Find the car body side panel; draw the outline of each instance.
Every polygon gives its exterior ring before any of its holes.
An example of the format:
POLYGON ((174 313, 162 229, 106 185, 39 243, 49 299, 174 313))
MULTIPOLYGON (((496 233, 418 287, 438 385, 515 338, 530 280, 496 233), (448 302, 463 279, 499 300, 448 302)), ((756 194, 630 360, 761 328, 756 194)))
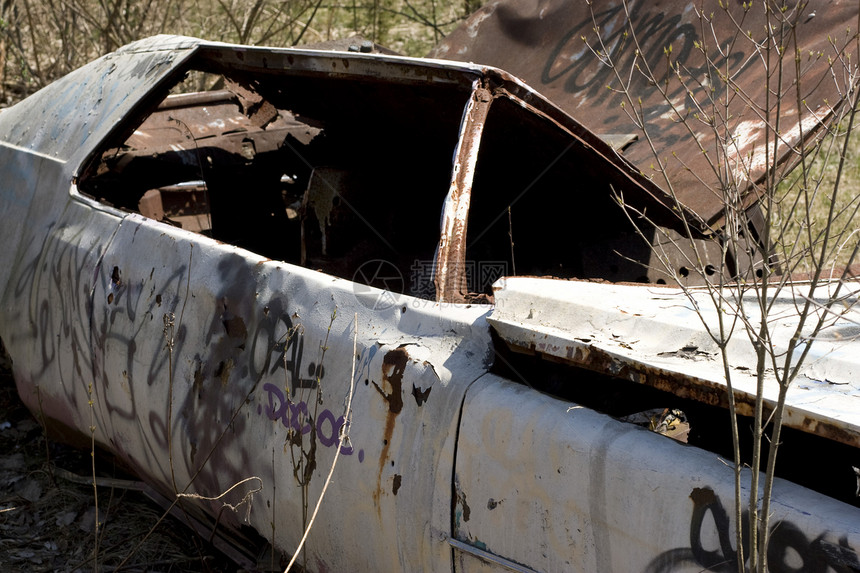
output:
POLYGON ((85 200, 73 200, 72 179, 81 164, 110 132, 162 80, 193 51, 196 40, 178 37, 157 37, 132 44, 67 75, 26 100, 0 113, 0 163, 4 168, 2 217, 4 222, 0 234, 4 248, 0 258, 0 301, 0 334, 10 353, 28 373, 18 372, 35 385, 49 372, 71 381, 72 369, 64 368, 58 371, 50 364, 60 357, 71 357, 78 375, 90 368, 83 349, 89 347, 89 299, 92 293, 95 266, 120 218, 116 213, 105 220, 96 214, 111 211, 85 200))
POLYGON ((70 428, 78 427, 87 410, 87 390, 97 373, 94 357, 96 351, 91 339, 92 297, 101 259, 120 221, 120 217, 83 202, 71 199, 64 204, 47 205, 35 201, 31 210, 43 209, 39 216, 27 218, 34 223, 23 234, 21 251, 11 268, 9 284, 3 302, 0 334, 13 361, 13 369, 22 399, 44 421, 48 421, 62 437, 71 438, 70 428))
MULTIPOLYGON (((0 144, 0 165, 4 166, 3 182, 3 200, 0 204, 0 219, 3 223, 0 227, 0 243, 3 247, 0 251, 0 277, 9 277, 17 261, 19 250, 28 243, 24 239, 42 241, 35 238, 45 231, 44 223, 45 218, 31 216, 37 213, 43 213, 51 208, 43 196, 36 194, 37 190, 56 183, 61 180, 64 163, 19 148, 0 144)), ((4 300, 5 289, 10 288, 9 281, 0 279, 0 303, 4 300)), ((2 323, 2 306, 0 306, 0 323, 2 323)))
MULTIPOLYGON (((474 556, 473 547, 539 571, 698 571, 733 563, 734 525, 729 518, 735 500, 732 466, 713 454, 585 408, 538 393, 521 385, 488 373, 470 388, 463 410, 455 480, 455 539, 467 544, 465 551, 457 549, 455 563, 459 571, 493 570, 486 561, 474 556)), ((771 570, 820 571, 858 564, 856 551, 860 546, 860 510, 791 483, 778 479, 774 489, 771 545, 768 553, 771 570)))
POLYGON ((247 522, 283 552, 294 553, 336 455, 340 452, 332 481, 307 545, 307 565, 310 570, 449 570, 450 490, 459 410, 468 384, 486 371, 490 342, 486 307, 445 306, 364 287, 358 291, 347 281, 276 261, 132 214, 123 222, 104 258, 94 292, 93 339, 98 352, 95 406, 98 439, 171 498, 176 490, 205 498, 183 498, 183 503, 199 503, 229 528, 247 522), (338 436, 355 366, 349 442, 338 450, 338 436), (223 503, 238 505, 238 513, 223 510, 223 503), (259 487, 251 505, 246 496, 259 487))
MULTIPOLYGON (((163 495, 193 511, 201 509, 230 536, 247 523, 283 553, 293 553, 326 483, 329 487, 302 557, 307 570, 425 571, 516 569, 601 571, 703 569, 731 560, 732 472, 713 455, 487 373, 492 359, 489 306, 442 304, 394 294, 282 262, 83 197, 74 189, 73 176, 119 124, 142 118, 156 90, 199 45, 197 40, 161 37, 137 43, 82 69, 0 116, 0 152, 21 178, 4 189, 1 216, 13 218, 0 232, 9 249, 0 256, 0 333, 13 359, 18 390, 31 410, 67 438, 94 438, 163 495), (339 444, 340 430, 347 427, 349 440, 339 444)), ((775 500, 773 568, 834 569, 859 566, 860 518, 858 510, 786 482, 779 482, 775 500)), ((296 73, 314 75, 331 66, 372 77, 374 71, 401 70, 397 80, 421 85, 422 67, 401 69, 396 58, 378 60, 295 52, 296 73)), ((263 49, 209 47, 202 56, 233 70, 243 60, 292 64, 293 53, 281 49, 271 61, 263 49)), ((475 67, 436 63, 433 81, 472 77, 475 67)), ((532 304, 517 323, 525 329, 540 307, 532 304)), ((588 157, 599 158, 602 143, 582 145, 588 157)), ((497 290, 496 315, 509 299, 497 290)), ((518 97, 510 99, 533 114, 530 103, 518 97)), ((371 260, 370 275, 383 261, 371 260)), ((559 306, 547 306, 557 319, 559 306)))

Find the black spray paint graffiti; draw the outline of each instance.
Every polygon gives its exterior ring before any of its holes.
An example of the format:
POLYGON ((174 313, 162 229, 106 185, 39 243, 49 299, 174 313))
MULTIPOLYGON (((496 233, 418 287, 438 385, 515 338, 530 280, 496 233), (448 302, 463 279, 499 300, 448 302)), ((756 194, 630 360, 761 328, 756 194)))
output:
POLYGON ((560 2, 556 11, 541 18, 523 17, 506 4, 496 9, 500 24, 510 41, 537 46, 541 40, 547 21, 571 21, 571 10, 579 18, 550 50, 541 72, 540 81, 542 85, 561 90, 584 101, 598 99, 604 109, 619 109, 618 114, 604 117, 604 125, 613 126, 619 122, 628 123, 619 107, 626 98, 618 89, 617 72, 629 82, 628 90, 642 101, 642 114, 652 136, 662 138, 667 146, 693 137, 685 130, 672 130, 673 122, 666 122, 666 126, 654 125, 655 121, 676 109, 696 109, 692 98, 704 103, 712 93, 720 93, 724 87, 716 70, 733 69, 733 81, 737 82, 748 70, 754 59, 745 60, 744 54, 732 46, 731 39, 724 40, 718 48, 712 47, 710 61, 706 61, 699 48, 704 43, 697 28, 680 14, 667 14, 645 2, 632 6, 629 21, 621 3, 582 17, 580 7, 560 2), (665 50, 670 47, 672 66, 678 66, 687 80, 682 85, 667 64, 665 50), (648 62, 649 72, 630 71, 643 62, 648 62), (599 62, 591 50, 600 53, 603 62, 611 62, 612 66, 599 62), (655 83, 667 91, 664 97, 655 87, 655 83), (640 52, 632 41, 634 34, 639 42, 640 52), (611 85, 616 89, 610 91, 606 87, 611 85))
MULTIPOLYGON (((662 553, 647 566, 645 573, 666 573, 694 566, 706 571, 723 572, 737 572, 737 553, 733 546, 734 534, 730 527, 729 515, 716 494, 709 488, 695 488, 690 496, 693 502, 693 510, 690 522, 690 547, 673 549, 662 553), (717 539, 711 539, 715 531, 717 539)), ((778 521, 772 525, 770 540, 767 553, 769 571, 776 573, 792 573, 799 572, 822 573, 830 571, 844 573, 860 571, 860 560, 844 536, 836 542, 828 540, 829 532, 824 532, 811 540, 794 524, 788 521, 778 521)), ((745 547, 749 544, 749 533, 745 530, 743 536, 745 547)), ((748 521, 746 511, 742 521, 748 521)))
POLYGON ((291 319, 286 307, 286 299, 276 297, 263 307, 264 317, 258 321, 251 342, 249 363, 250 375, 258 383, 264 376, 273 375, 280 370, 285 370, 291 394, 303 389, 317 389, 317 380, 325 377, 325 365, 309 362, 305 370, 303 358, 305 347, 304 337, 301 331, 301 325, 296 323, 291 319))
MULTIPOLYGON (((34 239, 11 290, 15 323, 22 326, 9 338, 14 350, 30 348, 37 360, 25 379, 50 391, 44 410, 45 417, 79 429, 90 399, 95 417, 96 439, 140 473, 182 490, 188 487, 212 496, 245 478, 257 452, 241 445, 254 411, 285 420, 288 432, 301 419, 297 434, 313 441, 312 448, 337 448, 345 419, 301 393, 316 395, 319 381, 327 377, 322 361, 303 352, 321 344, 319 334, 312 325, 306 338, 297 307, 279 290, 266 301, 246 294, 262 291, 261 283, 267 276, 258 266, 230 252, 219 256, 215 280, 203 284, 196 279, 213 269, 200 266, 213 252, 199 253, 132 216, 121 224, 119 218, 71 201, 63 216, 42 241, 34 239), (132 253, 142 248, 161 253, 158 266, 143 266, 132 253)), ((364 377, 378 347, 365 348, 355 372, 364 377)), ((348 443, 335 452, 352 456, 353 448, 348 443)), ((357 459, 363 462, 364 452, 356 447, 357 459)))

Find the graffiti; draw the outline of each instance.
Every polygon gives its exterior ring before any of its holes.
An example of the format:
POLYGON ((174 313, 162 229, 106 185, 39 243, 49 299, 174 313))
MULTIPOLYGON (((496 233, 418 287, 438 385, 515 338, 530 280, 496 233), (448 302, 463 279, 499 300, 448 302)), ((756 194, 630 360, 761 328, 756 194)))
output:
MULTIPOLYGON (((711 488, 695 488, 690 496, 693 502, 693 510, 690 522, 690 547, 673 549, 662 553, 646 567, 646 573, 666 573, 682 569, 686 566, 695 566, 707 571, 730 573, 737 571, 737 552, 733 546, 734 534, 731 530, 729 515, 719 498, 711 488), (715 532, 717 539, 712 539, 715 532)), ((844 536, 835 543, 827 539, 828 531, 811 540, 800 528, 791 522, 783 520, 772 524, 767 554, 769 571, 776 573, 804 572, 821 573, 832 571, 846 573, 860 570, 860 561, 844 536)), ((749 546, 749 531, 743 531, 744 546, 749 546)), ((745 524, 748 520, 748 513, 744 512, 742 520, 745 524)))
MULTIPOLYGON (((673 46, 673 60, 684 67, 692 60, 694 45, 699 39, 695 29, 690 23, 683 23, 681 14, 667 15, 660 11, 644 11, 637 7, 631 15, 629 26, 619 25, 626 20, 622 5, 594 14, 594 23, 588 17, 574 25, 559 41, 551 51, 542 71, 542 83, 549 84, 565 78, 565 91, 572 93, 584 92, 589 96, 595 96, 603 93, 615 77, 612 67, 602 65, 592 70, 594 63, 590 58, 580 58, 570 61, 569 54, 583 50, 583 35, 595 28, 601 32, 600 43, 605 60, 618 64, 623 62, 628 65, 633 62, 634 52, 628 37, 631 31, 642 43, 642 58, 649 63, 659 61, 666 47, 673 46)), ((665 81, 669 70, 664 66, 662 70, 657 70, 657 81, 665 81)), ((643 88, 648 80, 640 77, 633 77, 643 88)))
POLYGON ((324 367, 313 362, 309 363, 305 372, 302 368, 304 349, 304 337, 300 335, 300 325, 294 323, 287 311, 284 300, 277 297, 264 306, 264 317, 258 323, 251 341, 251 352, 249 361, 250 373, 254 381, 259 381, 266 375, 271 375, 282 369, 286 371, 290 386, 290 392, 294 393, 301 389, 317 389, 317 380, 325 377, 324 367))
MULTIPOLYGON (((296 383, 301 369, 303 342, 302 335, 282 340, 272 346, 274 352, 281 352, 281 361, 276 360, 271 368, 271 374, 277 370, 279 361, 288 371, 287 383, 290 387, 287 391, 269 382, 263 384, 262 389, 266 392, 265 405, 258 405, 258 414, 266 416, 269 420, 279 421, 284 428, 300 436, 312 433, 314 438, 324 447, 329 448, 339 443, 341 430, 345 423, 343 415, 337 416, 328 409, 323 409, 314 420, 307 401, 303 400, 294 401, 292 397, 297 396, 296 389, 310 387, 302 382, 296 383)), ((356 367, 356 381, 368 376, 371 362, 379 350, 377 346, 372 346, 360 352, 356 367)), ((325 373, 323 366, 311 362, 308 368, 309 375, 315 373, 322 379, 325 373)), ((351 445, 345 444, 338 449, 341 455, 351 455, 355 452, 351 445)), ((360 463, 364 461, 364 450, 358 450, 358 459, 360 463)), ((274 308, 279 303, 272 301, 270 308, 274 308)))
MULTIPOLYGON (((103 246, 92 239, 98 234, 86 231, 96 226, 90 213, 80 213, 76 205, 69 205, 66 210, 67 215, 80 217, 78 224, 60 222, 49 225, 47 234, 42 241, 35 240, 36 229, 32 230, 35 236, 24 239, 32 242, 34 256, 20 268, 14 289, 11 293, 10 320, 17 319, 19 324, 27 325, 9 341, 17 345, 32 341, 38 355, 37 365, 30 374, 36 383, 55 378, 65 401, 73 407, 78 403, 81 379, 99 378, 98 358, 92 344, 93 324, 93 306, 92 293, 97 282, 103 254, 103 246)), ((111 229, 104 232, 109 236, 111 229)))
POLYGON ((748 58, 727 39, 718 46, 709 46, 707 59, 703 53, 705 43, 695 25, 683 14, 669 14, 646 3, 632 6, 629 19, 621 3, 583 17, 578 6, 560 2, 556 11, 541 18, 520 15, 511 5, 501 5, 497 10, 500 26, 510 41, 538 47, 546 35, 546 21, 564 22, 579 18, 572 26, 554 36, 559 40, 550 47, 538 80, 551 91, 556 89, 579 100, 579 106, 598 98, 605 110, 620 110, 602 117, 603 125, 614 126, 627 120, 620 108, 627 98, 619 89, 618 75, 624 78, 625 88, 641 100, 641 114, 653 137, 665 138, 667 146, 693 137, 684 130, 673 130, 674 122, 656 122, 680 110, 691 110, 726 88, 716 70, 732 69, 733 82, 738 82, 756 60, 748 58), (675 78, 679 69, 684 82, 675 78), (592 52, 599 54, 599 62, 592 52))
MULTIPOLYGON (((303 435, 309 433, 316 428, 316 435, 321 445, 328 448, 334 446, 339 443, 341 429, 344 425, 344 419, 342 415, 337 417, 327 408, 318 414, 316 421, 312 417, 306 401, 294 402, 288 398, 282 390, 273 384, 265 383, 262 388, 267 394, 268 402, 264 409, 261 405, 260 408, 271 421, 280 421, 284 428, 290 429, 303 435)), ((343 455, 353 455, 353 450, 352 446, 343 445, 338 452, 343 455)))

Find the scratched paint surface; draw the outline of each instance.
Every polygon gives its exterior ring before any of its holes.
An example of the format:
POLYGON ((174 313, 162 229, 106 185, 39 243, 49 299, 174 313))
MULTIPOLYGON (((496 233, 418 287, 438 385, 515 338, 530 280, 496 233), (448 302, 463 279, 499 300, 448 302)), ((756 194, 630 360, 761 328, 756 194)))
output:
MULTIPOLYGON (((467 382, 483 371, 482 361, 466 361, 457 354, 486 352, 487 330, 459 351, 450 352, 444 339, 432 333, 471 327, 486 309, 451 309, 454 323, 437 308, 413 308, 408 299, 381 317, 357 303, 350 283, 237 252, 236 248, 204 242, 195 250, 179 241, 189 232, 166 232, 163 227, 136 215, 123 220, 100 265, 93 291, 72 283, 66 318, 38 303, 53 330, 43 330, 37 321, 32 335, 51 345, 36 370, 19 372, 39 386, 47 415, 75 428, 89 427, 88 382, 94 380, 93 398, 98 440, 169 494, 172 488, 213 498, 244 478, 258 476, 264 485, 249 514, 250 524, 281 548, 295 547, 301 534, 302 503, 294 481, 289 431, 300 433, 315 447, 309 493, 315 501, 335 452, 350 380, 353 311, 360 311, 353 410, 359 414, 350 430, 350 444, 340 449, 339 471, 319 518, 329 526, 315 530, 307 548, 316 569, 340 569, 357 564, 380 570, 403 567, 400 555, 433 570, 446 558, 446 545, 425 536, 392 536, 391 531, 429 527, 441 532, 448 529, 448 492, 457 409, 467 382), (321 348, 333 309, 338 309, 328 344, 337 349, 321 359, 321 348), (323 389, 321 406, 314 388, 317 374, 323 389), (165 334, 173 340, 172 358, 166 347, 165 334), (130 253, 159 253, 152 260, 130 253), (53 333, 71 327, 68 338, 53 333), (348 525, 361 522, 369 526, 357 529, 348 525), (166 333, 165 316, 174 324, 166 333), (407 332, 421 330, 421 339, 407 332)), ((56 299, 63 287, 53 280, 36 290, 40 300, 56 299)), ((223 502, 235 504, 248 492, 246 487, 207 505, 217 515, 223 502)), ((69 269, 69 277, 92 276, 92 260, 80 255, 81 269, 69 269)), ((227 512, 221 523, 239 525, 243 516, 227 512)), ((79 256, 55 259, 48 252, 49 269, 79 256)), ((31 408, 37 408, 30 393, 25 393, 31 408)), ((20 339, 10 350, 24 346, 20 339)))
POLYGON ((104 57, 88 67, 77 70, 51 84, 27 100, 28 104, 13 107, 3 113, 9 115, 4 121, 4 141, 63 160, 76 156, 79 160, 115 127, 117 121, 139 102, 140 96, 163 80, 185 57, 189 56, 196 41, 188 38, 174 38, 162 36, 134 43, 104 57), (34 106, 38 108, 38 114, 33 114, 34 106))
MULTIPOLYGON (((67 303, 73 312, 66 320, 48 310, 49 319, 33 335, 50 342, 65 328, 72 328, 72 338, 49 352, 36 372, 23 373, 40 385, 44 405, 66 405, 64 410, 46 412, 71 427, 88 427, 88 380, 95 380, 93 396, 98 440, 118 453, 140 473, 170 491, 175 483, 178 490, 214 497, 242 479, 258 475, 264 482, 249 523, 272 536, 270 522, 275 521, 274 543, 281 548, 295 546, 301 534, 301 504, 293 478, 288 431, 297 431, 316 444, 316 470, 310 480, 310 497, 315 500, 335 451, 349 382, 352 312, 361 312, 353 410, 360 413, 350 430, 351 445, 340 449, 339 475, 319 518, 330 525, 311 537, 308 550, 318 568, 348 566, 338 559, 362 554, 366 567, 384 569, 413 565, 435 569, 444 557, 444 545, 422 536, 397 537, 402 550, 390 551, 391 531, 426 523, 441 531, 447 529, 447 488, 457 408, 469 377, 476 378, 481 361, 460 365, 454 378, 445 362, 456 364, 463 358, 442 352, 445 340, 432 337, 438 328, 461 328, 434 310, 414 309, 407 300, 383 316, 372 316, 357 302, 348 283, 235 252, 232 247, 204 243, 196 250, 181 247, 182 230, 172 233, 140 217, 131 215, 122 223, 102 260, 93 292, 76 286, 69 291, 83 296, 67 303), (338 349, 321 360, 320 351, 331 311, 338 310, 329 345, 338 349), (165 316, 172 317, 173 363, 165 347, 165 316), (323 404, 318 406, 314 383, 316 372, 321 378, 323 404), (354 531, 348 524, 368 520, 376 526, 354 531), (86 321, 87 293, 92 292, 92 322, 86 321), (414 329, 421 322, 422 341, 402 331, 414 329), (149 261, 128 254, 149 252, 160 254, 149 261)), ((48 301, 60 290, 52 280, 37 295, 48 301)), ((453 311, 470 324, 486 310, 453 311)), ((237 504, 248 490, 239 490, 220 501, 237 504)), ((221 521, 240 523, 235 515, 226 513, 221 521)), ((217 513, 221 502, 211 502, 210 511, 217 513)))

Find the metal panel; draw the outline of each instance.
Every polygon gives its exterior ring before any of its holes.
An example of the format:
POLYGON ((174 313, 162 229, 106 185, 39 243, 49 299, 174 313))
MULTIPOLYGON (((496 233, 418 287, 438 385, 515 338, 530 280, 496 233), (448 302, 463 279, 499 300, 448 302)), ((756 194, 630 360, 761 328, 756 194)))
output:
MULTIPOLYGON (((709 453, 587 409, 536 392, 488 373, 470 388, 463 409, 455 479, 454 538, 501 559, 477 559, 474 552, 455 549, 455 570, 511 572, 518 563, 539 571, 641 571, 651 573, 675 571, 732 570, 734 526, 729 517, 735 501, 732 465, 709 453)), ((860 545, 860 510, 779 479, 775 485, 769 565, 772 571, 846 570, 859 564, 856 550, 860 545)))
MULTIPOLYGON (((130 214, 124 221, 104 259, 94 295, 94 346, 100 349, 94 396, 97 432, 106 445, 170 497, 174 488, 213 498, 246 478, 257 477, 219 500, 199 502, 225 526, 237 527, 245 520, 280 550, 292 553, 301 536, 303 510, 310 515, 334 457, 353 365, 356 371, 349 444, 340 450, 340 459, 307 545, 307 563, 310 570, 441 570, 449 568, 450 487, 458 413, 467 385, 485 370, 490 337, 483 318, 488 308, 446 307, 365 287, 358 291, 347 281, 271 260, 130 214), (238 514, 223 510, 222 503, 238 504, 254 485, 262 487, 250 507, 242 506, 238 514), (357 356, 352 360, 354 313, 358 313, 357 356), (305 500, 294 476, 309 482, 305 500), (364 304, 377 297, 388 304, 364 304), (301 434, 305 453, 296 444, 301 434), (314 388, 319 374, 321 394, 314 388)), ((76 426, 85 428, 87 411, 79 411, 76 426)))
MULTIPOLYGON (((730 469, 700 450, 680 446, 652 434, 489 375, 469 394, 462 422, 459 415, 470 384, 490 368, 493 346, 487 322, 491 307, 442 304, 394 294, 266 258, 195 233, 109 207, 69 191, 72 171, 119 120, 141 118, 125 88, 155 88, 191 50, 194 40, 158 38, 124 50, 2 116, 3 155, 24 178, 19 186, 4 188, 2 213, 27 218, 0 229, 0 238, 13 244, 4 281, 0 331, 15 362, 15 376, 25 401, 61 431, 95 439, 173 500, 182 491, 181 505, 204 510, 230 532, 247 522, 280 551, 293 552, 334 459, 339 463, 306 549, 308 570, 447 570, 456 567, 661 571, 694 562, 704 568, 731 556, 721 542, 726 530, 720 513, 731 497, 730 469), (53 90, 71 86, 73 95, 95 84, 105 93, 93 88, 79 109, 64 98, 49 102, 53 90), (354 382, 349 443, 337 447, 347 397, 354 382), (46 126, 61 115, 66 122, 52 139, 46 126), (97 105, 106 118, 88 124, 97 105)), ((509 279, 499 285, 492 321, 505 343, 569 361, 573 378, 582 366, 718 401, 723 389, 709 368, 672 351, 708 342, 675 291, 533 279, 509 279), (623 299, 622 311, 606 301, 623 299), (657 327, 673 333, 661 339, 657 327)), ((268 65, 306 77, 355 76, 354 88, 451 83, 468 86, 480 77, 493 85, 492 97, 558 129, 602 180, 627 181, 648 197, 653 188, 629 172, 608 146, 514 78, 479 66, 281 50, 207 45, 204 64, 254 72, 268 65)), ((782 482, 778 489, 776 547, 831 566, 856 564, 858 513, 834 501, 782 482), (812 552, 830 543, 831 553, 812 552), (814 517, 792 507, 815 509, 814 517)), ((790 398, 789 419, 825 436, 856 443, 854 346, 815 341, 822 362, 813 361, 806 380, 790 398)), ((475 166, 479 130, 465 121, 457 165, 475 166)), ((462 272, 466 208, 445 236, 460 239, 444 272, 462 272)), ((319 109, 343 114, 340 94, 329 94, 319 109)), ((468 172, 458 170, 451 179, 468 196, 468 172)), ((847 322, 834 330, 834 341, 851 333, 847 322)), ((258 232, 234 206, 229 214, 258 232)), ((323 99, 309 88, 302 103, 323 99)), ((230 189, 239 177, 216 182, 230 189)))
POLYGON ((61 78, 22 102, 4 111, 0 120, 0 140, 62 160, 74 158, 81 162, 144 97, 190 55, 198 40, 171 36, 156 36, 129 45, 103 57, 61 78))
POLYGON ((103 256, 120 221, 119 217, 75 200, 57 204, 53 209, 45 204, 41 195, 34 206, 44 206, 44 219, 32 218, 36 225, 24 237, 25 246, 15 263, 4 301, 2 336, 10 355, 14 356, 13 371, 23 401, 58 433, 69 440, 89 426, 88 393, 98 372, 95 356, 101 351, 91 338, 92 298, 103 256))
MULTIPOLYGON (((716 332, 717 314, 706 291, 693 292, 701 319, 683 292, 672 288, 599 284, 522 277, 503 279, 495 285, 496 306, 489 321, 508 344, 523 351, 543 353, 568 363, 651 386, 710 404, 726 405, 726 382, 717 346, 703 326, 702 319, 716 332)), ((857 311, 846 311, 809 344, 813 346, 786 399, 786 425, 854 446, 860 445, 860 363, 857 350, 857 311)), ((736 331, 727 348, 739 414, 750 414, 756 402, 756 355, 744 330, 736 331)), ((793 302, 807 295, 800 284, 775 295, 769 314, 771 339, 778 354, 785 349, 797 325, 797 312, 793 302)), ((772 373, 765 375, 764 398, 769 407, 777 402, 778 385, 772 373)), ((844 288, 846 309, 854 304, 860 284, 850 283, 844 288)), ((748 309, 756 307, 754 292, 746 293, 748 309)))
MULTIPOLYGON (((37 211, 44 213, 52 207, 44 203, 44 199, 36 193, 38 189, 55 181, 63 166, 61 162, 16 148, 0 144, 0 165, 4 166, 2 197, 0 204, 0 243, 3 247, 0 251, 0 269, 11 270, 16 262, 19 249, 23 245, 28 246, 24 239, 32 239, 39 233, 44 232, 36 218, 30 215, 35 203, 37 211)), ((4 281, 0 286, 0 302, 4 301, 4 290, 11 285, 4 281)), ((0 324, 4 315, 0 306, 0 324)))
MULTIPOLYGON (((764 37, 768 19, 763 3, 753 3, 747 13, 739 2, 721 3, 711 0, 696 4, 647 0, 594 2, 491 0, 431 52, 430 57, 476 62, 500 67, 520 77, 596 134, 640 133, 621 106, 625 99, 617 90, 616 71, 631 82, 632 104, 639 100, 652 144, 660 158, 669 158, 667 174, 681 203, 711 223, 719 218, 722 208, 718 183, 697 141, 715 157, 715 131, 703 125, 693 138, 690 127, 678 121, 672 108, 694 110, 693 97, 709 111, 706 89, 739 94, 731 99, 731 117, 725 126, 735 138, 728 163, 749 157, 753 181, 764 175, 764 120, 751 112, 749 100, 764 107, 769 90, 776 90, 776 70, 769 82, 753 46, 744 36, 748 31, 756 41, 764 37), (728 66, 732 79, 731 89, 714 77, 704 78, 705 61, 698 46, 707 46, 719 66, 728 66), (665 98, 641 71, 634 69, 635 61, 653 70, 661 88, 669 82, 665 98), (665 50, 671 48, 672 65, 679 65, 688 85, 682 85, 667 69, 665 50), (611 55, 615 68, 603 64, 591 49, 611 55), (731 19, 738 21, 742 40, 728 43, 739 34, 731 19), (712 19, 712 23, 698 19, 699 12, 712 19), (641 49, 632 44, 634 34, 641 49)), ((840 70, 835 71, 838 82, 830 78, 829 58, 838 59, 835 48, 848 44, 847 55, 856 53, 857 2, 853 0, 817 0, 798 4, 802 9, 795 38, 785 44, 800 55, 805 91, 799 98, 792 91, 777 104, 771 99, 769 120, 779 119, 779 131, 792 146, 799 140, 800 124, 808 137, 848 90, 840 70), (796 109, 801 99, 805 108, 796 109)), ((642 137, 624 151, 624 156, 665 189, 662 176, 651 167, 656 157, 642 137)), ((781 72, 783 90, 789 90, 796 76, 793 56, 781 72)), ((779 149, 780 161, 793 159, 785 144, 779 149)))

